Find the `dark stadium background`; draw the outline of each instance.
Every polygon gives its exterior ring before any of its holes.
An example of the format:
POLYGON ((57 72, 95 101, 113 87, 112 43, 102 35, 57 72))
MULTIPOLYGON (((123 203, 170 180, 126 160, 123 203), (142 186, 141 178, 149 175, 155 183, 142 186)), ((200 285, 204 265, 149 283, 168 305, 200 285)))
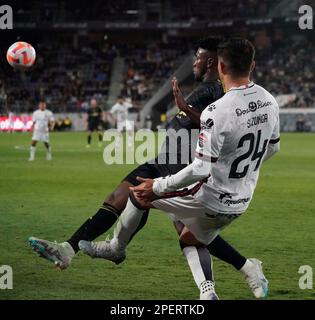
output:
MULTIPOLYGON (((97 208, 104 198, 134 166, 104 165, 101 149, 94 146, 89 150, 85 149, 86 136, 84 119, 90 98, 95 97, 105 111, 109 110, 119 94, 132 99, 133 112, 138 128, 146 127, 151 120, 153 130, 165 126, 166 121, 176 112, 171 93, 170 77, 174 74, 178 76, 182 90, 187 95, 196 84, 191 74, 191 67, 196 41, 201 37, 209 35, 240 36, 250 39, 255 45, 257 66, 252 79, 264 87, 279 99, 281 123, 281 150, 275 159, 263 167, 254 200, 245 217, 222 234, 247 256, 259 256, 264 262, 266 274, 270 282, 270 299, 315 299, 315 290, 301 290, 298 285, 300 277, 298 270, 301 265, 315 266, 314 244, 315 136, 315 31, 301 30, 298 24, 301 15, 297 12, 302 4, 309 4, 315 9, 315 1, 283 0, 195 0, 157 1, 153 0, 79 1, 1 1, 13 8, 13 30, 0 30, 0 116, 7 117, 10 113, 18 116, 31 115, 41 97, 45 97, 48 108, 54 112, 56 119, 70 118, 72 122, 71 132, 55 132, 51 133, 53 160, 50 164, 44 158, 44 147, 38 147, 38 157, 34 163, 27 163, 30 140, 28 133, 0 131, 0 264, 12 265, 14 273, 14 290, 0 290, 0 299, 193 299, 199 295, 178 246, 176 235, 169 221, 164 215, 153 213, 147 226, 135 239, 128 252, 128 261, 118 267, 106 262, 92 260, 80 254, 68 270, 58 273, 36 257, 26 243, 27 237, 32 234, 52 240, 66 239, 97 208), (6 61, 6 51, 11 44, 18 40, 30 42, 36 50, 37 58, 34 67, 25 72, 15 71, 6 61)), ((252 299, 248 287, 237 273, 221 261, 214 261, 218 295, 223 299, 252 299)), ((105 115, 104 129, 112 126, 105 115)))
MULTIPOLYGON (((236 35, 246 37, 253 41, 257 49, 257 66, 253 79, 277 96, 282 96, 282 131, 303 131, 314 130, 315 118, 310 110, 314 105, 315 88, 314 73, 314 32, 310 30, 301 30, 298 26, 298 7, 308 1, 273 1, 269 0, 215 1, 95 1, 10 1, 14 14, 13 30, 1 31, 1 51, 3 59, 0 68, 0 113, 4 115, 11 111, 18 114, 32 111, 40 96, 45 96, 52 111, 64 117, 66 113, 81 113, 86 111, 87 103, 92 96, 97 97, 105 111, 110 108, 119 94, 132 98, 135 113, 140 126, 144 126, 146 115, 151 114, 154 128, 161 123, 161 113, 171 112, 172 103, 169 87, 162 92, 157 91, 194 51, 194 44, 198 38, 209 34, 227 36, 236 35), (37 50, 37 59, 35 67, 28 73, 13 72, 9 65, 4 62, 5 53, 10 44, 18 40, 29 41, 37 50), (148 103, 156 93, 153 103, 148 103)), ((189 69, 181 79, 184 83, 184 91, 189 92, 194 83, 189 69)), ((74 128, 80 131, 80 125, 74 128)))

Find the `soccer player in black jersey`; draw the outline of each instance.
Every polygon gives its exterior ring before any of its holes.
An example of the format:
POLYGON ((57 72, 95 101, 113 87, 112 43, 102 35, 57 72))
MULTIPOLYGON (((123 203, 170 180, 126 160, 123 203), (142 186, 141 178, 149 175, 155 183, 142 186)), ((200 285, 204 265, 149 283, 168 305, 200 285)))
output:
MULTIPOLYGON (((28 238, 32 248, 45 258, 52 262, 61 269, 67 268, 70 264, 73 257, 79 250, 79 244, 80 240, 92 241, 111 228, 126 207, 129 195, 129 188, 140 184, 136 177, 151 178, 156 178, 176 173, 185 167, 189 161, 190 148, 196 148, 191 138, 189 143, 185 142, 180 146, 173 148, 179 142, 176 135, 177 130, 184 129, 190 131, 195 128, 199 128, 201 112, 210 104, 223 96, 224 92, 218 77, 217 68, 217 49, 220 39, 211 37, 200 40, 193 67, 193 71, 196 81, 200 82, 199 86, 190 94, 186 102, 182 97, 181 101, 177 101, 180 111, 169 123, 165 142, 160 153, 155 160, 139 166, 129 174, 105 200, 103 204, 96 214, 87 220, 66 242, 56 243, 32 237, 28 238), (183 144, 187 150, 183 152, 183 144), (172 161, 177 158, 177 163, 172 161), (177 150, 175 154, 173 150, 177 150)), ((210 253, 220 259, 234 266, 237 270, 241 270, 249 261, 232 247, 223 239, 219 236, 207 247, 210 253)), ((117 229, 128 227, 128 239, 124 239, 126 245, 145 224, 148 216, 148 210, 135 218, 131 218, 127 226, 120 224, 117 229)), ((83 250, 94 257, 104 257, 103 246, 109 244, 105 241, 97 243, 82 241, 90 247, 83 250)), ((118 264, 126 258, 123 250, 119 254, 114 253, 110 260, 118 264)), ((179 233, 183 227, 180 222, 174 222, 176 228, 179 233)))
POLYGON ((92 98, 90 102, 90 107, 87 112, 87 117, 88 115, 87 122, 87 126, 88 132, 87 139, 87 143, 86 147, 90 147, 91 144, 92 134, 95 130, 97 132, 99 139, 99 146, 103 145, 102 144, 102 127, 101 129, 102 124, 103 110, 99 107, 96 99, 92 98))

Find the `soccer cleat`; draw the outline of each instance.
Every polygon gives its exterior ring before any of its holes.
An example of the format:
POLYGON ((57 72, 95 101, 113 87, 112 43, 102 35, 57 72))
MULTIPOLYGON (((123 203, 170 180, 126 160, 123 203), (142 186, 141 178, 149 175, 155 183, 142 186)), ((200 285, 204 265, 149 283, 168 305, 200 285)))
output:
POLYGON ((47 153, 46 158, 46 160, 51 161, 52 160, 52 156, 51 153, 47 153))
POLYGON ((29 237, 28 240, 33 250, 38 253, 40 257, 44 258, 53 263, 58 268, 62 270, 67 268, 70 264, 73 257, 74 257, 75 253, 69 243, 65 242, 61 243, 53 242, 33 237, 29 237))
POLYGON ((262 262, 257 259, 253 258, 249 259, 248 259, 241 271, 244 275, 245 279, 247 282, 253 293, 256 298, 263 298, 267 297, 269 289, 268 286, 268 281, 264 275, 262 269, 262 262))
POLYGON ((200 286, 200 300, 219 300, 219 299, 216 293, 215 294, 214 285, 215 285, 213 281, 207 280, 205 281, 203 281, 200 286))
POLYGON ((125 250, 117 250, 111 245, 111 241, 108 239, 104 241, 94 242, 82 240, 79 243, 79 248, 86 254, 92 257, 93 258, 101 258, 112 261, 116 264, 119 264, 124 261, 126 257, 125 250))
POLYGON ((86 148, 90 148, 91 146, 92 145, 88 144, 87 143, 86 148))
POLYGON ((28 161, 34 161, 34 157, 30 157, 29 159, 28 157, 28 161))

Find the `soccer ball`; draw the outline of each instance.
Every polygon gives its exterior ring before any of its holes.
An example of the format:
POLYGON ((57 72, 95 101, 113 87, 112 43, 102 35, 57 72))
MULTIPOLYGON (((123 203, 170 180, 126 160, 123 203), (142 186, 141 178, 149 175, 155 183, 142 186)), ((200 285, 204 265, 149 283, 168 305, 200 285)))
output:
POLYGON ((24 70, 29 68, 34 64, 36 57, 36 53, 34 48, 29 44, 29 43, 20 41, 15 43, 10 46, 7 52, 7 60, 10 65, 15 68, 18 69, 24 70))

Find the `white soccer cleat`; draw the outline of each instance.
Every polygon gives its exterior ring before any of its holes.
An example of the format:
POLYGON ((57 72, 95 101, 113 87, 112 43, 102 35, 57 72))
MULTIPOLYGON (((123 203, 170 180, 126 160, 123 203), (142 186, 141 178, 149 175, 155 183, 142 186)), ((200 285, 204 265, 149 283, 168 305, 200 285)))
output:
POLYGON ((215 292, 214 285, 215 285, 213 281, 207 280, 205 281, 203 281, 200 286, 200 300, 220 300, 215 292))
POLYGON ((122 249, 120 250, 115 249, 111 244, 111 242, 108 238, 107 240, 103 241, 94 242, 82 240, 79 243, 79 248, 86 254, 93 258, 101 258, 112 261, 116 264, 119 264, 124 261, 126 257, 125 250, 122 249))
POLYGON ((34 157, 30 157, 29 159, 28 157, 28 161, 34 161, 34 157))
POLYGON ((29 237, 28 240, 33 250, 39 254, 39 256, 44 258, 51 262, 58 268, 62 270, 67 268, 70 264, 73 257, 74 257, 75 253, 73 249, 69 243, 65 242, 61 243, 53 242, 33 237, 29 237))
POLYGON ((52 160, 52 156, 51 153, 47 153, 46 158, 46 160, 51 161, 52 160))
POLYGON ((262 269, 262 262, 257 259, 253 258, 249 258, 246 262, 244 266, 242 267, 241 271, 244 275, 245 279, 247 282, 253 293, 256 298, 263 298, 267 297, 269 289, 268 286, 268 281, 264 275, 262 269))

